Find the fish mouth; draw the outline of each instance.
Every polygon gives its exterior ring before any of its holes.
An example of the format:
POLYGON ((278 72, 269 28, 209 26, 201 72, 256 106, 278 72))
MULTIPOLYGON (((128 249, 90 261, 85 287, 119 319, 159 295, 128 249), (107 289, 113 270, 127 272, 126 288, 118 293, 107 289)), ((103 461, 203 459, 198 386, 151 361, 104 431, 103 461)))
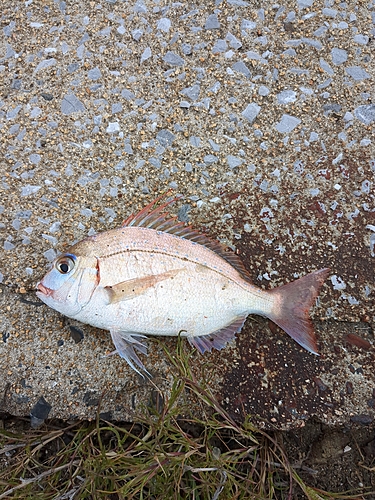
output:
POLYGON ((37 296, 41 295, 46 296, 50 296, 52 292, 52 290, 46 287, 40 282, 38 283, 37 284, 37 293, 36 291, 37 296))

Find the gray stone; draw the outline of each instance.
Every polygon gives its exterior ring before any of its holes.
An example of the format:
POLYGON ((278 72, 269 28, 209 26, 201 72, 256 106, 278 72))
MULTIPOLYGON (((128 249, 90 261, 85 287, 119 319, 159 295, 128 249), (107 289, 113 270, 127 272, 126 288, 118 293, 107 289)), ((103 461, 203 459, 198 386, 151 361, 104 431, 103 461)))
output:
POLYGON ((332 104, 328 104, 324 105, 323 106, 324 111, 329 112, 340 113, 342 106, 336 103, 332 104))
POLYGON ((261 109, 261 106, 254 102, 248 105, 242 113, 242 116, 248 120, 251 123, 255 120, 259 113, 261 109))
POLYGON ((106 131, 108 133, 115 133, 120 132, 120 126, 118 122, 109 122, 106 131))
POLYGON ((328 29, 327 26, 322 26, 318 28, 318 29, 313 32, 314 36, 319 37, 320 37, 326 33, 328 29))
POLYGON ((326 80, 321 83, 316 87, 319 89, 323 89, 327 87, 332 83, 332 79, 330 78, 326 80))
POLYGON ((274 19, 275 21, 281 17, 285 11, 285 7, 284 6, 280 6, 282 7, 279 7, 277 11, 274 19))
POLYGON ((242 7, 245 7, 250 5, 249 2, 248 2, 244 0, 227 0, 227 2, 230 6, 231 5, 242 7))
POLYGON ((4 34, 6 37, 10 37, 11 36, 13 31, 16 26, 16 25, 15 21, 11 21, 8 25, 4 26, 3 29, 4 34))
POLYGON ((183 204, 180 208, 178 212, 178 220, 185 223, 189 222, 189 215, 188 215, 191 209, 191 205, 189 204, 183 204))
POLYGON ((191 136, 189 140, 192 146, 195 147, 200 147, 201 145, 201 139, 199 137, 195 136, 191 136))
POLYGON ((79 59, 83 59, 85 54, 85 48, 84 44, 80 44, 82 45, 79 45, 76 51, 77 56, 79 59))
POLYGON ((301 45, 301 39, 290 39, 292 40, 288 40, 285 42, 287 46, 290 46, 297 47, 301 45))
POLYGON ((131 91, 127 89, 123 89, 121 92, 121 96, 125 99, 127 100, 131 100, 135 98, 135 95, 131 91))
POLYGON ((139 41, 143 34, 143 30, 141 29, 134 29, 132 32, 132 36, 134 40, 139 41))
POLYGON ((287 114, 284 114, 281 119, 275 126, 276 130, 281 133, 289 133, 293 131, 301 122, 302 121, 298 118, 287 114))
POLYGON ((11 109, 9 110, 6 115, 7 120, 11 120, 15 118, 17 118, 16 117, 21 109, 22 109, 22 105, 18 105, 11 109))
POLYGON ((195 99, 196 101, 199 97, 200 91, 200 85, 198 84, 196 84, 192 86, 184 89, 180 92, 183 95, 189 98, 194 101, 195 99))
POLYGON ((72 63, 67 66, 68 73, 72 74, 73 73, 80 67, 79 63, 72 63))
POLYGON ((181 45, 181 49, 185 56, 186 55, 191 55, 192 51, 192 47, 191 44, 187 43, 182 43, 181 45))
POLYGON ((320 61, 320 67, 327 73, 331 75, 335 74, 334 73, 334 70, 332 68, 325 60, 321 58, 320 61))
POLYGON ((337 10, 335 9, 327 8, 323 8, 322 10, 322 14, 327 17, 334 18, 337 16, 337 10))
POLYGON ((227 48, 227 43, 226 41, 222 39, 218 39, 214 45, 212 49, 212 53, 216 54, 217 53, 222 53, 226 52, 227 48))
POLYGON ((167 32, 169 31, 171 26, 171 22, 170 19, 166 18, 161 18, 157 23, 157 29, 162 31, 167 32))
POLYGON ((208 90, 211 92, 216 93, 218 92, 221 86, 221 83, 218 81, 216 81, 208 90))
POLYGON ((243 163, 243 161, 242 159, 232 155, 228 155, 227 158, 227 162, 230 169, 233 169, 239 166, 243 163))
POLYGON ((347 61, 348 55, 347 56, 347 51, 343 49, 333 48, 331 51, 331 56, 333 64, 338 65, 342 64, 347 61))
MULTIPOLYGON (((100 31, 99 30, 99 34, 104 37, 109 37, 111 32, 112 28, 111 26, 107 26, 100 31)), ((88 35, 82 41, 82 42, 86 42, 88 39, 89 38, 88 35)))
POLYGON ((14 57, 16 53, 10 44, 7 43, 6 46, 5 59, 10 59, 14 57))
POLYGON ((144 0, 137 0, 133 8, 134 12, 144 14, 148 12, 148 10, 144 2, 144 0))
POLYGON ((185 63, 184 59, 179 56, 180 55, 173 53, 175 52, 168 51, 163 58, 163 61, 171 66, 183 66, 185 63))
POLYGON ((291 90, 284 90, 276 96, 279 104, 287 104, 295 102, 297 98, 296 96, 296 92, 295 92, 291 90))
POLYGON ((156 138, 160 144, 164 147, 171 146, 176 137, 173 133, 166 129, 164 129, 159 131, 156 137, 156 138))
POLYGON ((207 110, 209 110, 211 101, 211 98, 203 98, 200 103, 196 103, 201 107, 202 107, 207 110))
POLYGON ((205 158, 203 159, 206 164, 210 165, 217 162, 218 161, 218 157, 214 155, 210 154, 203 157, 205 158))
POLYGON ((245 19, 243 19, 241 23, 241 31, 252 30, 253 30, 256 28, 257 24, 256 22, 245 19))
POLYGON ((43 253, 43 255, 49 262, 53 261, 56 257, 56 252, 53 248, 50 249, 43 253))
POLYGON ((47 418, 52 408, 52 406, 47 402, 42 395, 37 402, 33 407, 30 412, 31 422, 31 427, 35 429, 41 426, 46 418, 47 418))
POLYGON ((246 65, 246 64, 241 61, 238 61, 232 65, 232 68, 233 70, 243 74, 244 75, 248 78, 252 77, 251 76, 251 73, 249 69, 246 65))
POLYGON ((47 101, 51 101, 55 98, 54 97, 52 94, 48 93, 46 93, 42 92, 41 95, 42 98, 47 101))
POLYGON ((102 115, 97 115, 95 116, 94 116, 93 120, 94 124, 100 126, 102 122, 102 115))
POLYGON ((27 184, 21 188, 21 196, 27 196, 32 195, 38 192, 41 188, 41 186, 37 185, 31 185, 27 184))
POLYGON ((29 156, 30 162, 34 164, 38 164, 41 160, 41 156, 38 154, 34 153, 29 156))
POLYGON ((237 39, 234 35, 229 32, 227 33, 226 39, 229 43, 230 47, 234 49, 238 49, 242 47, 242 42, 237 39))
POLYGON ((146 48, 142 54, 141 57, 140 62, 142 63, 148 59, 152 56, 151 48, 150 47, 146 47, 146 48))
POLYGON ((364 69, 358 66, 353 66, 349 67, 346 67, 345 70, 347 74, 357 81, 361 81, 362 80, 371 78, 371 74, 370 74, 364 69))
POLYGON ((115 170, 120 171, 118 170, 123 170, 125 166, 125 162, 126 161, 122 160, 115 165, 115 170))
POLYGON ((321 50, 323 47, 322 43, 317 40, 309 38, 302 37, 301 40, 301 42, 306 44, 307 45, 315 48, 319 50, 321 50))
POLYGON ((354 42, 355 42, 362 45, 367 45, 369 41, 369 36, 360 34, 358 34, 353 37, 354 42))
POLYGON ((311 7, 313 5, 314 1, 315 0, 297 0, 298 7, 300 10, 311 7))
POLYGON ((88 78, 94 81, 95 81, 101 78, 102 75, 100 70, 98 67, 92 68, 94 69, 89 70, 87 74, 88 78))
POLYGON ((288 48, 290 49, 286 49, 283 53, 284 56, 289 56, 294 57, 298 54, 297 53, 293 48, 288 48))
POLYGON ((52 58, 48 59, 46 59, 40 62, 37 66, 34 71, 34 75, 35 74, 42 70, 47 69, 55 65, 56 63, 56 59, 52 58))
POLYGON ((128 143, 124 145, 124 152, 126 152, 128 154, 133 155, 133 151, 132 147, 130 143, 128 143))
POLYGON ((160 159, 153 157, 149 157, 148 160, 150 164, 157 168, 159 168, 161 167, 161 163, 160 159))
POLYGON ((11 85, 11 88, 15 90, 20 90, 22 86, 22 80, 20 79, 14 79, 11 85))
POLYGON ((85 217, 91 217, 93 215, 93 211, 91 209, 87 208, 83 208, 80 213, 85 217))
POLYGON ((370 125, 373 122, 375 122, 375 104, 370 104, 368 105, 362 105, 358 107, 354 110, 354 116, 359 120, 366 125, 370 125))
POLYGON ((212 149, 216 152, 220 151, 220 146, 217 144, 211 139, 208 140, 208 141, 212 149))
POLYGON ((208 17, 205 24, 205 29, 208 30, 214 29, 218 29, 220 28, 220 24, 217 17, 217 14, 212 14, 208 16, 208 17))
POLYGON ((5 251, 9 251, 14 249, 15 247, 15 245, 9 241, 7 240, 6 239, 3 243, 3 248, 5 251))
POLYGON ((262 60, 262 58, 259 53, 252 51, 248 51, 246 54, 247 58, 252 60, 256 60, 258 61, 262 60))
POLYGON ((264 96, 265 96, 269 95, 270 91, 271 90, 267 87, 262 85, 260 86, 258 91, 259 95, 264 96))
POLYGON ((26 130, 24 127, 17 136, 17 140, 20 141, 22 141, 24 138, 26 134, 26 130))
POLYGON ((69 115, 73 113, 86 111, 86 109, 83 103, 72 93, 70 94, 66 94, 63 98, 61 104, 61 112, 65 115, 69 115))

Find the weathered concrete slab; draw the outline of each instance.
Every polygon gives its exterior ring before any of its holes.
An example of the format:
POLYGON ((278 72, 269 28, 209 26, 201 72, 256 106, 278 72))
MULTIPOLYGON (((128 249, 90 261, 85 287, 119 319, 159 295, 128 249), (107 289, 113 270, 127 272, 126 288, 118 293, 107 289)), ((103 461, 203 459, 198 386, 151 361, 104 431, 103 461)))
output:
MULTIPOLYGON (((127 419, 152 397, 155 387, 132 373, 117 357, 101 358, 113 348, 107 333, 71 322, 36 302, 32 289, 55 254, 88 234, 117 226, 124 217, 170 186, 185 197, 175 208, 182 219, 229 243, 240 254, 258 286, 274 287, 317 268, 331 266, 332 274, 320 296, 314 316, 320 336, 321 357, 310 356, 278 330, 271 331, 265 320, 248 321, 236 344, 222 352, 198 358, 193 367, 198 378, 209 375, 211 388, 233 415, 252 414, 260 421, 284 428, 299 424, 314 414, 328 423, 346 422, 354 418, 364 423, 374 418, 374 362, 375 152, 373 91, 375 74, 373 39, 375 35, 375 5, 353 2, 333 5, 318 1, 286 1, 276 6, 242 1, 207 2, 194 8, 184 3, 165 4, 152 0, 92 2, 55 1, 14 3, 4 0, 1 14, 0 57, 0 122, 2 159, 0 277, 2 282, 0 327, 3 338, 0 349, 2 408, 15 414, 28 414, 39 400, 35 417, 94 417, 98 406, 114 418, 127 419)), ((160 390, 168 392, 172 371, 159 344, 154 340, 146 364, 160 390)), ((173 352, 175 340, 165 340, 173 352)))
MULTIPOLYGON (((259 425, 286 428, 303 425, 308 418, 315 416, 330 424, 346 423, 351 420, 369 424, 375 415, 374 335, 369 324, 331 321, 315 323, 320 338, 321 356, 317 357, 306 353, 276 327, 273 332, 267 320, 248 321, 235 343, 222 352, 202 356, 198 354, 191 360, 192 371, 198 380, 204 380, 221 403, 234 418, 241 419, 250 414, 259 425)), ((173 355, 176 350, 176 340, 149 341, 150 354, 145 362, 153 377, 152 382, 137 375, 117 356, 102 357, 112 350, 110 336, 104 332, 64 318, 32 301, 34 296, 16 294, 4 286, 0 295, 5 315, 2 320, 3 342, 0 346, 2 365, 4 371, 2 408, 16 415, 27 415, 43 397, 49 406, 49 417, 72 418, 95 418, 98 408, 108 419, 132 419, 142 411, 142 405, 152 404, 158 395, 168 395, 173 373, 179 373, 166 356, 161 346, 162 341, 173 355)), ((45 410, 44 404, 33 412, 35 417, 45 410)))

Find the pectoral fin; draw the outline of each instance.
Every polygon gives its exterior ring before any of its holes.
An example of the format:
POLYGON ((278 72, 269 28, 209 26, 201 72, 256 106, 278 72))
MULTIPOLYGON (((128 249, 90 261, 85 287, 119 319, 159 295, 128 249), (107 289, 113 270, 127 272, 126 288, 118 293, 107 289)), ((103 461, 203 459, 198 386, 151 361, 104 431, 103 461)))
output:
POLYGON ((154 287, 158 283, 164 280, 175 277, 182 269, 177 269, 154 275, 150 275, 139 278, 132 279, 110 286, 105 287, 108 293, 110 303, 115 303, 126 300, 132 299, 146 292, 150 288, 154 287))

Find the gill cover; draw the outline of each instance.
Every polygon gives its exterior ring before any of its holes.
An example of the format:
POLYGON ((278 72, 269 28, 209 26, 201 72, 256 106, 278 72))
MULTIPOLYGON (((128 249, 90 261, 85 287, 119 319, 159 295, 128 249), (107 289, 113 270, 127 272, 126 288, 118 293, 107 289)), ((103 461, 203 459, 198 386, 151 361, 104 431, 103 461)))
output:
POLYGON ((50 306, 68 316, 74 316, 80 312, 89 302, 99 282, 99 268, 97 258, 78 257, 73 254, 66 254, 59 256, 54 262, 52 268, 41 281, 42 285, 51 291, 50 296, 42 299, 50 306))

